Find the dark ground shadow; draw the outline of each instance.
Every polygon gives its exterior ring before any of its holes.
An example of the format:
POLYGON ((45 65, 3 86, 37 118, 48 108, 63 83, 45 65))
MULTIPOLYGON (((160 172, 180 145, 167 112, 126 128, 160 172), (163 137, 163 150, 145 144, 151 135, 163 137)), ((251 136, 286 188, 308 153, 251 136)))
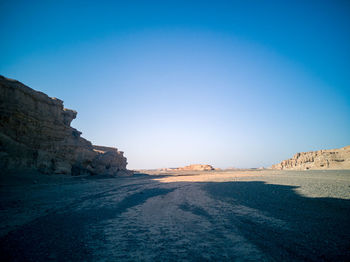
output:
MULTIPOLYGON (((111 207, 90 208, 77 211, 73 205, 65 211, 60 210, 39 218, 6 235, 4 238, 0 239, 0 261, 89 261, 93 261, 91 251, 88 245, 86 245, 86 240, 96 237, 101 237, 100 235, 90 236, 86 236, 87 228, 99 222, 117 217, 128 209, 144 203, 150 198, 167 194, 173 189, 151 188, 130 195, 125 198, 111 207)), ((102 193, 94 196, 92 200, 96 200, 107 195, 102 193)), ((86 198, 83 200, 90 200, 86 198)))
POLYGON ((267 254, 273 259, 277 261, 350 261, 350 200, 337 199, 333 198, 307 198, 295 193, 295 186, 291 186, 268 184, 264 182, 224 182, 222 183, 206 183, 203 187, 212 197, 236 205, 241 205, 255 209, 267 215, 284 221, 289 227, 289 229, 283 230, 278 230, 267 223, 258 223, 244 216, 238 216, 234 214, 231 217, 233 223, 237 223, 243 235, 267 254))
MULTIPOLYGON (((167 195, 178 187, 185 184, 198 184, 212 199, 222 201, 234 207, 245 206, 265 215, 285 222, 288 227, 276 227, 266 222, 256 221, 242 214, 227 212, 220 214, 229 221, 228 231, 231 223, 238 229, 243 236, 261 250, 265 254, 269 261, 350 261, 350 200, 327 198, 310 198, 302 196, 294 192, 295 186, 273 185, 262 182, 229 182, 189 183, 177 182, 172 189, 161 188, 162 184, 152 179, 159 176, 140 175, 129 179, 144 179, 148 181, 148 187, 137 193, 132 194, 108 207, 95 205, 91 208, 77 209, 72 208, 41 217, 11 232, 4 237, 0 239, 0 261, 93 261, 93 255, 87 240, 103 238, 103 234, 92 236, 87 236, 88 228, 99 222, 116 217, 131 208, 144 203, 150 198, 167 195)), ((208 220, 215 226, 218 218, 211 215, 201 207, 194 207, 183 205, 178 207, 193 213, 198 216, 208 220)), ((202 258, 200 252, 189 250, 188 261, 209 261, 202 258)), ((171 256, 167 249, 161 251, 153 250, 160 253, 164 259, 158 261, 177 261, 176 256, 171 256)), ((217 255, 213 261, 232 261, 232 258, 224 258, 220 256, 220 250, 213 246, 212 252, 217 255)), ((133 242, 130 250, 126 250, 126 255, 139 247, 137 243, 133 242)), ((103 201, 103 194, 94 197, 93 201, 103 201)), ((209 243, 209 239, 202 235, 200 241, 209 243)), ((217 233, 217 246, 223 241, 217 233)), ((167 232, 163 232, 163 239, 168 237, 167 232)), ((244 261, 249 259, 239 258, 244 261)))

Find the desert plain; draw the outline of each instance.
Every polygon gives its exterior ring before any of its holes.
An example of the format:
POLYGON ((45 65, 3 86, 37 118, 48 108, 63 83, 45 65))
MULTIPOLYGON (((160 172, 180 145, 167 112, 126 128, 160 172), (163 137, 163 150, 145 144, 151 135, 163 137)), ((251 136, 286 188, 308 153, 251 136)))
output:
POLYGON ((0 221, 0 253, 3 261, 208 261, 350 261, 350 170, 318 170, 296 171, 270 170, 239 170, 185 171, 161 172, 157 170, 144 170, 132 176, 115 178, 110 176, 79 176, 45 175, 33 172, 0 175, 0 221))

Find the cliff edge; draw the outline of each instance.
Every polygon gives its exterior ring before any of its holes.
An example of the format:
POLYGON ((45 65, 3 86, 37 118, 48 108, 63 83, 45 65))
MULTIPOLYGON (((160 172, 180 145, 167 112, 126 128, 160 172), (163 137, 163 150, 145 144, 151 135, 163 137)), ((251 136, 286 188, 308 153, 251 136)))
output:
POLYGON ((342 148, 337 149, 323 150, 307 152, 303 152, 295 154, 292 159, 285 160, 280 163, 271 166, 272 169, 285 169, 296 170, 319 169, 350 169, 350 145, 342 148))
POLYGON ((18 81, 9 79, 0 75, 0 170, 4 171, 9 170, 37 170, 43 173, 69 174, 73 175, 88 174, 106 174, 110 175, 125 174, 132 174, 126 169, 127 161, 122 152, 115 148, 98 146, 94 146, 91 142, 81 137, 82 133, 70 126, 72 120, 76 118, 77 112, 63 107, 63 101, 56 98, 52 98, 41 92, 36 91, 18 81))

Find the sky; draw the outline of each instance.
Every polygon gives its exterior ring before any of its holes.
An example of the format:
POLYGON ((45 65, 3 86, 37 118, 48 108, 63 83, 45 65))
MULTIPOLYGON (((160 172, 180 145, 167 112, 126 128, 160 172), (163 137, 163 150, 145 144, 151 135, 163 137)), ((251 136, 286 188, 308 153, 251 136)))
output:
POLYGON ((0 1, 0 74, 18 80, 34 89, 63 100, 65 107, 78 111, 77 119, 72 122, 72 126, 83 132, 83 137, 98 145, 113 146, 124 152, 131 169, 174 167, 197 163, 211 164, 215 167, 266 167, 291 157, 298 152, 342 147, 350 144, 350 1, 180 1, 0 1))

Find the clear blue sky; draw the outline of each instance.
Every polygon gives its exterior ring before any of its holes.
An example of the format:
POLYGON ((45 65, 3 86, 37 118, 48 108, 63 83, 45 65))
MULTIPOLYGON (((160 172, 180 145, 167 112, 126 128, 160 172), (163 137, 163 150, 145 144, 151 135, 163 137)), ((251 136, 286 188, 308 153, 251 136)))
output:
POLYGON ((72 125, 82 131, 84 137, 99 145, 115 146, 125 152, 130 168, 151 168, 180 166, 193 163, 208 163, 218 167, 250 167, 267 166, 290 157, 296 152, 341 147, 350 144, 350 1, 134 1, 2 1, 0 3, 0 74, 16 79, 35 89, 64 100, 67 108, 78 110, 78 116, 72 125))

